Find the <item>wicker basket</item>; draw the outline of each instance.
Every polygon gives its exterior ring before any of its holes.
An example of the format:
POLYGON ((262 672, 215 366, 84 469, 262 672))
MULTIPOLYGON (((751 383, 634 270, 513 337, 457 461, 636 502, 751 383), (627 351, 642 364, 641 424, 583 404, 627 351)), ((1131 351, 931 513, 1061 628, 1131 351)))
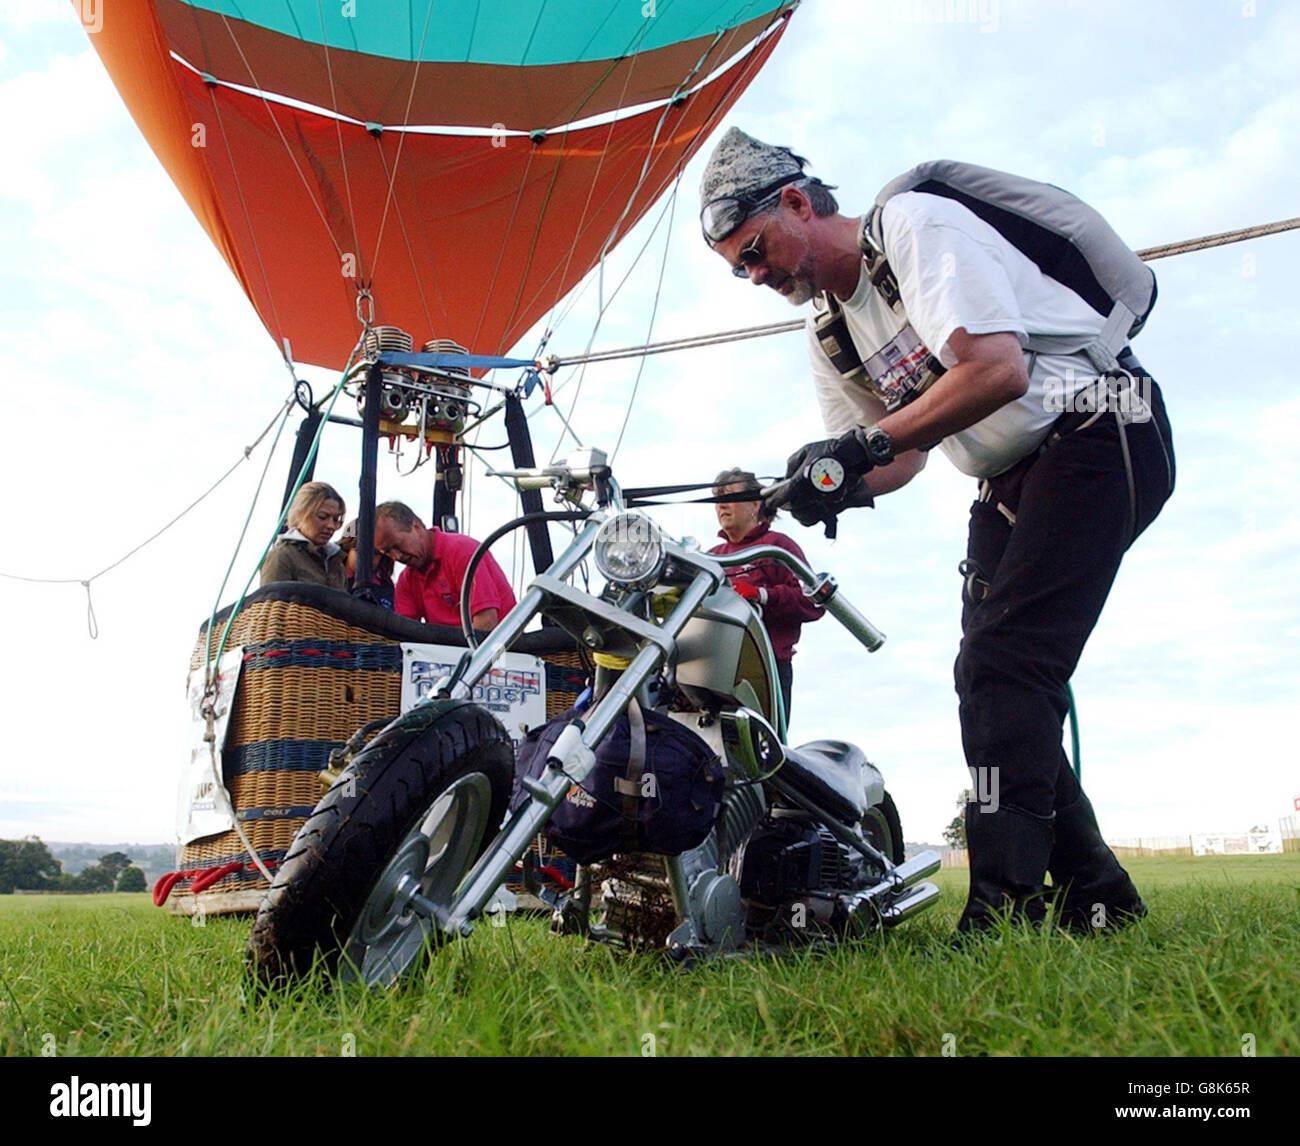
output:
MULTIPOLYGON (((460 631, 419 624, 343 594, 314 585, 288 583, 271 586, 247 597, 226 638, 226 648, 244 647, 243 664, 222 754, 223 777, 240 824, 261 861, 274 871, 322 794, 318 772, 327 766, 329 754, 366 723, 400 714, 403 641, 464 645, 460 631)), ((179 847, 178 870, 189 871, 242 863, 245 870, 232 871, 195 896, 183 880, 172 891, 169 908, 177 914, 226 914, 256 911, 268 883, 250 863, 237 833, 232 830, 179 847)), ((582 660, 570 638, 558 629, 524 634, 513 647, 542 657, 546 663, 547 717, 572 707, 585 682, 582 660)), ((207 624, 200 629, 190 662, 191 671, 200 667, 208 653, 207 624)), ((212 653, 225 625, 229 610, 219 616, 212 653)))

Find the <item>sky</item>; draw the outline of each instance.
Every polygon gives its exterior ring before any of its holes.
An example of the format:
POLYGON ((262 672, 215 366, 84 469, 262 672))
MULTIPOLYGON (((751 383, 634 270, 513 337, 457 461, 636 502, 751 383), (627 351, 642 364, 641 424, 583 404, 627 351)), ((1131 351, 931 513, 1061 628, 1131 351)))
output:
MULTIPOLYGON (((71 5, 61 0, 7 0, 0 16, 0 335, 11 362, 0 439, 0 477, 9 525, 0 572, 35 578, 88 578, 149 536, 234 464, 275 415, 291 384, 279 351, 126 112, 71 5)), ((766 68, 723 122, 806 155, 853 215, 894 175, 927 158, 957 158, 1054 182, 1096 206, 1135 249, 1300 215, 1300 6, 1263 0, 836 2, 806 0, 766 68)), ((1134 350, 1163 388, 1174 430, 1179 486, 1163 513, 1129 554, 1073 681, 1082 727, 1083 780, 1111 840, 1276 826, 1300 794, 1294 721, 1300 651, 1300 407, 1290 357, 1300 338, 1300 231, 1156 262, 1160 299, 1134 350)), ((184 682, 197 627, 211 614, 267 455, 269 439, 199 509, 91 587, 99 637, 91 640, 80 584, 0 584, 0 687, 8 748, 0 757, 0 838, 153 842, 173 839, 176 787, 189 754, 184 682)), ((870 656, 829 618, 806 628, 795 659, 793 742, 833 736, 858 743, 883 770, 909 840, 938 841, 966 784, 952 684, 966 523, 975 485, 938 454, 910 486, 844 518, 835 544, 785 519, 814 567, 835 573, 845 595, 889 636, 870 656)), ((625 486, 705 480, 732 464, 776 475, 795 446, 823 435, 799 333, 645 359, 560 373, 557 401, 584 442, 611 450, 636 392, 614 471, 625 486)), ((707 147, 686 169, 670 223, 655 208, 608 261, 605 288, 633 270, 597 326, 597 286, 589 279, 550 343, 555 354, 639 343, 794 318, 785 301, 734 279, 699 239, 697 189, 707 147)), ((233 601, 274 527, 293 443, 284 435, 219 604, 233 601)), ((465 530, 481 535, 511 515, 514 498, 477 468, 465 530)), ((349 432, 325 436, 316 476, 355 491, 358 438, 349 432)), ((710 543, 717 526, 707 505, 658 511, 665 529, 710 543)), ((428 504, 427 468, 404 480, 381 452, 379 495, 428 504)), ((537 453, 548 458, 562 439, 560 418, 530 399, 537 453)), ((517 580, 525 574, 507 542, 496 555, 517 580)), ((332 375, 302 366, 319 394, 332 375)))

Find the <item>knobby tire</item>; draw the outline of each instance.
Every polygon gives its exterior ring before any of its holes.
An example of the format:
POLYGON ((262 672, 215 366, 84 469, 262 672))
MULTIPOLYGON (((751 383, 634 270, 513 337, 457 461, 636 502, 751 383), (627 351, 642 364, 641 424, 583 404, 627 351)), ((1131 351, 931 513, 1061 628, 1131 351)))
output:
POLYGON ((489 712, 466 700, 439 700, 419 704, 378 734, 329 789, 294 839, 261 906, 249 940, 248 963, 260 981, 273 983, 306 975, 317 962, 331 975, 338 971, 343 948, 373 888, 400 845, 446 789, 461 777, 482 772, 492 786, 490 811, 484 833, 473 853, 475 859, 487 848, 505 815, 514 772, 514 749, 508 734, 489 712))

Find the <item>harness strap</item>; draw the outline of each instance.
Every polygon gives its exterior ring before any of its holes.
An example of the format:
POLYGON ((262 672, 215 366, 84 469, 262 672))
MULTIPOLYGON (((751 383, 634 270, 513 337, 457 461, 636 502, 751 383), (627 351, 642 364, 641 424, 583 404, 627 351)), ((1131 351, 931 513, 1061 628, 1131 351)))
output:
POLYGON ((625 852, 635 852, 638 846, 639 801, 642 797, 641 786, 646 760, 646 733, 644 717, 637 701, 633 698, 627 710, 629 722, 629 759, 625 777, 614 777, 614 789, 622 798, 622 823, 620 832, 622 847, 625 852))
POLYGON ((1123 303, 1116 301, 1101 330, 1093 336, 1028 334, 1024 348, 1034 353, 1066 356, 1080 352, 1085 353, 1100 376, 1119 370, 1118 358, 1129 342, 1129 331, 1135 320, 1133 312, 1123 303))
MULTIPOLYGON (((1116 299, 1100 331, 1091 336, 1028 334, 1024 348, 1032 353, 1066 355, 1084 352, 1101 377, 1120 368, 1118 358, 1130 340, 1130 333, 1137 322, 1136 314, 1123 302, 1116 299)), ((872 286, 899 320, 908 322, 896 278, 889 266, 883 243, 882 207, 878 202, 864 218, 858 241, 872 286)), ((818 324, 818 337, 836 369, 845 377, 862 368, 862 364, 848 336, 839 305, 830 292, 826 292, 817 300, 821 309, 830 316, 818 324), (823 325, 831 332, 842 354, 846 342, 853 361, 846 368, 829 349, 821 329, 823 325)), ((945 368, 933 357, 927 365, 935 378, 944 373, 945 368)))

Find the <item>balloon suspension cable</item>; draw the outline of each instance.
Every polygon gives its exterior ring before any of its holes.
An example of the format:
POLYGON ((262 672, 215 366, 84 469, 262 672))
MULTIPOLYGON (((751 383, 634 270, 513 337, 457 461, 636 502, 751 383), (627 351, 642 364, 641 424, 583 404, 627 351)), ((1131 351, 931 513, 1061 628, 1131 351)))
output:
MULTIPOLYGON (((671 198, 664 206, 641 247, 633 258, 628 268, 608 298, 604 299, 603 276, 605 255, 603 251, 598 266, 598 312, 583 355, 570 360, 573 364, 583 366, 576 379, 577 389, 570 404, 569 417, 572 418, 577 406, 585 377, 585 365, 606 312, 616 299, 642 259, 673 205, 671 198)), ((552 376, 562 361, 551 354, 548 358, 548 371, 552 376)), ((547 405, 551 405, 553 395, 566 387, 571 379, 554 388, 554 393, 547 387, 547 405)), ((555 460, 563 443, 565 433, 561 432, 551 455, 551 461, 555 460)), ((574 434, 574 439, 581 449, 581 443, 574 434)), ((567 422, 562 418, 566 427, 573 433, 567 422)))
POLYGON ((223 780, 217 754, 215 727, 216 720, 215 689, 210 693, 206 692, 201 710, 205 721, 204 739, 209 748, 209 767, 215 785, 214 790, 225 803, 233 828, 257 870, 269 884, 273 882, 273 876, 255 849, 240 823, 223 780))
MULTIPOLYGON (((792 332, 804 328, 804 320, 796 319, 715 333, 690 336, 661 342, 586 353, 559 359, 560 366, 575 366, 703 347, 747 339, 792 332)), ((1300 228, 1300 216, 1275 222, 1142 249, 1135 252, 1144 262, 1249 240, 1300 228)))
MULTIPOLYGON (((550 403, 549 405, 561 422, 564 428, 573 439, 576 445, 579 449, 583 448, 583 443, 566 418, 560 411, 558 404, 550 403)), ((558 452, 564 436, 562 431, 560 439, 552 455, 552 462, 558 452)), ((570 412, 572 415, 572 408, 570 412)))
POLYGON ((242 456, 221 475, 217 480, 170 520, 123 555, 87 578, 52 578, 30 577, 0 572, 0 578, 31 583, 56 584, 79 584, 85 589, 87 597, 87 622, 90 639, 98 639, 99 629, 91 595, 91 583, 120 566, 182 520, 227 480, 251 455, 278 421, 282 427, 295 399, 291 396, 252 442, 243 448, 242 456))
MULTIPOLYGON (((355 360, 363 348, 370 321, 362 314, 360 298, 357 313, 363 329, 337 382, 331 392, 306 457, 282 508, 271 536, 245 584, 224 625, 215 658, 212 654, 212 636, 221 599, 250 525, 275 448, 273 444, 259 480, 233 553, 216 595, 206 634, 204 680, 204 713, 207 726, 205 737, 209 741, 210 766, 216 787, 230 807, 232 826, 250 858, 268 884, 273 883, 273 877, 242 828, 225 786, 218 760, 215 733, 215 707, 218 679, 217 667, 223 655, 234 623, 240 612, 253 580, 279 535, 291 505, 313 464, 323 432, 338 397, 342 393, 355 360)), ((275 439, 276 444, 298 395, 296 385, 294 394, 286 404, 275 439)), ((373 321, 373 298, 370 302, 370 320, 373 321)))
MULTIPOLYGON (((668 260, 670 242, 672 234, 672 223, 675 216, 675 208, 683 172, 679 172, 671 193, 667 227, 665 233, 665 244, 646 334, 647 340, 652 335, 659 305, 663 282, 668 260)), ((611 465, 617 455, 629 423, 645 367, 644 355, 638 363, 636 374, 621 427, 613 449, 610 454, 611 465)))
MULTIPOLYGON (((362 350, 365 336, 364 330, 351 352, 337 383, 323 402, 325 407, 310 447, 292 487, 288 493, 271 535, 247 580, 224 626, 216 654, 212 655, 212 636, 221 597, 224 592, 240 548, 247 533, 269 464, 270 458, 259 482, 229 565, 218 590, 209 621, 206 647, 205 694, 213 688, 214 667, 224 652, 234 620, 238 615, 253 580, 280 533, 293 500, 313 465, 324 429, 356 359, 362 350)), ((286 419, 291 403, 285 409, 286 419)))

